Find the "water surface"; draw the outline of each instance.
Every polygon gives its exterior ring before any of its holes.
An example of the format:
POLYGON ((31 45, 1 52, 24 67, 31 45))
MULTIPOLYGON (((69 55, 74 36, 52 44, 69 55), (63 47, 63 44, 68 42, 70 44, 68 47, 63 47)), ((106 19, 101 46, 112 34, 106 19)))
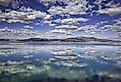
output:
POLYGON ((101 81, 106 82, 110 81, 111 82, 120 82, 121 80, 121 46, 98 45, 31 45, 13 44, 7 45, 3 44, 5 45, 0 45, 0 82, 89 82, 93 81, 98 82, 96 81, 101 82, 101 81))

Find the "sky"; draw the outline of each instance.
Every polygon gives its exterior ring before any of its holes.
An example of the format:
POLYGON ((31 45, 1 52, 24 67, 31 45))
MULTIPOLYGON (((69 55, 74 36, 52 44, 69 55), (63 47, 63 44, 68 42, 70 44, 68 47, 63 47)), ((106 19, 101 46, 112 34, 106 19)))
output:
POLYGON ((121 40, 121 0, 0 0, 0 38, 16 38, 20 39, 31 38, 61 38, 80 37, 92 37, 101 38, 116 39, 121 40))

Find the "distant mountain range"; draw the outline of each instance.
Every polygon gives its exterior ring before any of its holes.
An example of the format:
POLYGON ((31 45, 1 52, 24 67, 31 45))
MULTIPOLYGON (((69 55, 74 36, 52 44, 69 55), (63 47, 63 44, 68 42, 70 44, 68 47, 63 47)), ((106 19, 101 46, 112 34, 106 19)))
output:
POLYGON ((76 37, 72 38, 60 39, 54 39, 40 38, 36 38, 22 39, 0 39, 0 42, 44 42, 42 41, 49 42, 57 42, 55 41, 60 42, 121 42, 121 41, 117 40, 103 39, 96 38, 92 37, 76 37))

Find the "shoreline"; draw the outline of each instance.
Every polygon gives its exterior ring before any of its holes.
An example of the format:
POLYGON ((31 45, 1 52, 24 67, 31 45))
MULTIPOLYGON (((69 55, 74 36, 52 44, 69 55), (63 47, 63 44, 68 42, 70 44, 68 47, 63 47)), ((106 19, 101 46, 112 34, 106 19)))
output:
POLYGON ((59 41, 51 42, 47 42, 43 41, 45 42, 0 42, 0 45, 101 45, 114 46, 121 46, 121 42, 57 42, 59 41))

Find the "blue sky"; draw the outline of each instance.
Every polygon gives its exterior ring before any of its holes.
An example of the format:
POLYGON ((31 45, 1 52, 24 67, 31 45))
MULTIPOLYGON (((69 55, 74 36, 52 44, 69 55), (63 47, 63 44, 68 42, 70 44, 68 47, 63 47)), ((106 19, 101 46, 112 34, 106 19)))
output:
POLYGON ((107 38, 112 39, 120 39, 121 35, 121 0, 0 0, 0 38, 29 38, 33 37, 48 38, 59 38, 78 37, 82 37, 80 36, 89 37, 107 38))

